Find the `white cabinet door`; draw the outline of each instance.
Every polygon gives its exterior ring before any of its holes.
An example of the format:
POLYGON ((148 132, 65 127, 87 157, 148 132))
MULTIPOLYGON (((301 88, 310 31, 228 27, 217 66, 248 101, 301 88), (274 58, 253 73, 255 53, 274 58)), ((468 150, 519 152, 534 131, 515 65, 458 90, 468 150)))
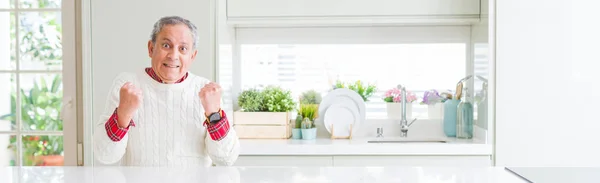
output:
POLYGON ((333 156, 239 156, 234 166, 333 166, 333 156))
POLYGON ((491 166, 491 161, 490 156, 334 156, 333 158, 334 166, 491 166))
POLYGON ((495 87, 489 89, 496 92, 495 144, 496 148, 495 161, 497 166, 530 167, 600 167, 600 139, 597 132, 600 127, 598 116, 600 98, 600 91, 598 64, 599 57, 597 44, 600 40, 600 28, 596 23, 600 13, 597 8, 598 1, 580 1, 564 0, 558 1, 536 0, 496 0, 496 14, 495 31, 495 68, 496 82, 495 87), (534 97, 527 94, 533 91, 548 91, 556 88, 563 97, 553 98, 554 94, 546 93, 534 97))
POLYGON ((492 166, 490 156, 240 156, 234 165, 235 166, 492 166))

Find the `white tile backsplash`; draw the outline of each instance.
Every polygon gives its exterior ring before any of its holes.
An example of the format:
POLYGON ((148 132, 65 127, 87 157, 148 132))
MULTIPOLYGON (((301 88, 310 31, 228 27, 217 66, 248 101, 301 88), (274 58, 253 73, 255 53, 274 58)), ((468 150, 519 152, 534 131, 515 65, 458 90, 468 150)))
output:
MULTIPOLYGON (((400 135, 400 124, 399 120, 379 119, 367 119, 359 128, 358 132, 355 134, 353 134, 353 137, 377 137, 377 128, 382 127, 384 131, 384 137, 396 137, 400 135)), ((426 119, 422 120, 417 119, 410 127, 408 133, 408 137, 445 137, 443 130, 443 125, 442 120, 430 120, 426 119)), ((321 121, 317 121, 315 124, 317 128, 317 138, 331 138, 329 133, 321 121)))

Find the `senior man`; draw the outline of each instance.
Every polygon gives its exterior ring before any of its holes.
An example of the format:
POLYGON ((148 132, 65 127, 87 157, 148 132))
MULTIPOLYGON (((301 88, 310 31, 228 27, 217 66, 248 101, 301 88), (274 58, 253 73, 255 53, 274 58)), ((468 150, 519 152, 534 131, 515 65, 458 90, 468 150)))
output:
POLYGON ((151 67, 130 73, 122 73, 115 78, 111 87, 106 103, 105 110, 94 130, 94 155, 99 162, 105 164, 113 164, 120 161, 121 165, 132 166, 209 166, 213 165, 222 166, 232 165, 236 160, 239 154, 239 139, 230 124, 225 113, 221 108, 221 87, 205 78, 195 75, 187 70, 196 57, 197 27, 188 20, 175 16, 160 18, 155 24, 148 45, 148 52, 151 59, 151 67))

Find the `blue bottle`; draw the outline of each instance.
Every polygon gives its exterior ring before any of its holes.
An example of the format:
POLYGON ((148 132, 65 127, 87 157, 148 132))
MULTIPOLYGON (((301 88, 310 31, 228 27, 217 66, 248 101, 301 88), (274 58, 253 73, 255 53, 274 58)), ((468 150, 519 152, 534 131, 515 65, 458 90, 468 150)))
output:
POLYGON ((449 99, 444 102, 444 111, 443 124, 443 128, 444 132, 447 137, 456 137, 457 117, 457 111, 458 105, 460 102, 460 100, 454 99, 449 99))
POLYGON ((465 87, 464 92, 465 90, 465 95, 462 95, 460 103, 458 105, 457 109, 456 132, 456 136, 457 138, 466 139, 471 139, 473 136, 473 128, 474 122, 473 124, 474 119, 473 108, 473 104, 468 98, 469 95, 468 88, 465 87))

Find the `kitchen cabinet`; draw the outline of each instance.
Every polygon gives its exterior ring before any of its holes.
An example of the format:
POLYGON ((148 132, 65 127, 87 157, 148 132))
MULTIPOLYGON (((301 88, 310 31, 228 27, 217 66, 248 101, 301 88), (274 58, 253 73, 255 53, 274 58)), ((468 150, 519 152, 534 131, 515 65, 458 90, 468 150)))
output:
POLYGON ((600 166, 599 130, 600 126, 598 115, 600 99, 600 91, 598 64, 600 57, 597 45, 600 41, 600 27, 596 25, 600 14, 598 10, 598 1, 580 1, 562 0, 558 1, 536 0, 496 0, 495 6, 496 16, 491 24, 495 32, 492 36, 496 45, 491 55, 495 55, 495 68, 496 82, 490 90, 495 92, 495 135, 495 165, 507 167, 596 167, 600 166), (555 94, 544 93, 557 88, 559 97, 554 98, 555 94), (535 91, 546 94, 538 95, 529 95, 535 91))
POLYGON ((422 22, 424 16, 428 19, 458 19, 462 18, 479 20, 481 0, 379 0, 329 0, 325 1, 319 0, 226 0, 227 17, 227 21, 242 24, 252 22, 256 23, 257 21, 263 23, 272 21, 276 21, 280 22, 293 20, 293 22, 318 22, 318 20, 329 20, 325 22, 340 21, 345 22, 363 19, 368 22, 372 23, 383 19, 387 22, 403 21, 393 19, 417 19, 422 22))
POLYGON ((296 0, 227 0, 227 13, 228 17, 294 17, 339 16, 408 16, 431 15, 478 15, 480 12, 480 0, 454 0, 450 1, 444 0, 371 0, 367 1, 361 0, 330 0, 326 1, 318 0, 304 0, 300 1, 296 0))
POLYGON ((310 155, 304 156, 294 156, 284 155, 282 156, 240 156, 234 166, 492 166, 490 156, 424 156, 418 155, 414 156, 404 155, 379 155, 357 156, 314 156, 310 155))
POLYGON ((333 156, 293 156, 285 155, 283 156, 239 156, 234 166, 333 166, 333 156))
POLYGON ((490 156, 422 156, 419 155, 415 156, 334 156, 333 159, 334 166, 491 166, 492 164, 490 156))

